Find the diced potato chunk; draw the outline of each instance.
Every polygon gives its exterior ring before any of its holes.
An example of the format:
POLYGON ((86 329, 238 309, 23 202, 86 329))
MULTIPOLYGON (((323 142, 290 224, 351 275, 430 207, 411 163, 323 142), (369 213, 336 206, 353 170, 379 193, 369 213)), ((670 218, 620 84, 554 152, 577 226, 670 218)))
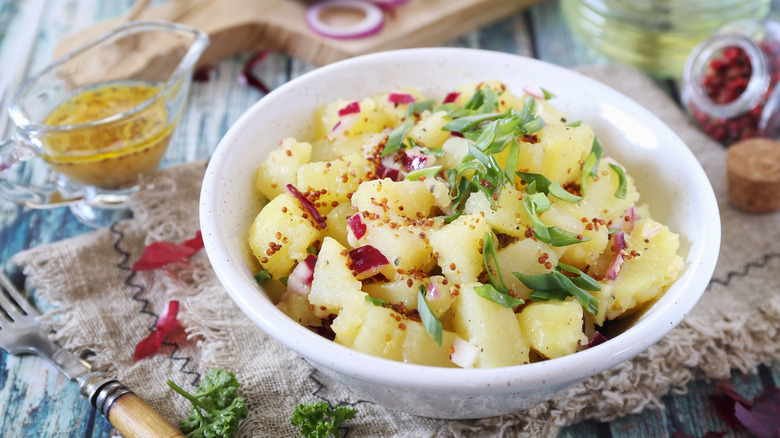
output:
POLYGON ((638 223, 627 240, 628 251, 635 250, 639 255, 626 258, 613 284, 612 294, 615 298, 614 302, 607 312, 607 319, 613 319, 636 308, 642 304, 649 302, 660 295, 677 277, 683 265, 683 260, 677 253, 679 246, 679 235, 671 232, 667 226, 663 226, 652 220, 644 219, 638 223), (646 238, 642 234, 650 234, 647 230, 653 230, 661 227, 657 232, 646 238))
POLYGON ((314 275, 309 296, 309 303, 328 313, 338 313, 339 307, 344 307, 346 302, 351 301, 359 302, 364 300, 365 293, 361 291, 361 282, 354 277, 348 265, 348 250, 332 238, 326 237, 322 244, 314 270, 314 275))
POLYGON ((388 118, 385 112, 377 108, 377 102, 371 98, 365 98, 359 102, 359 113, 346 114, 339 116, 339 112, 355 101, 351 101, 339 100, 331 104, 326 106, 319 119, 320 123, 318 126, 318 138, 322 138, 337 139, 343 137, 350 137, 367 133, 375 133, 383 131, 386 127, 394 125, 393 121, 388 118))
POLYGON ((392 215, 403 216, 413 219, 418 219, 428 217, 436 199, 423 181, 394 181, 387 179, 363 182, 353 195, 351 201, 353 206, 360 212, 366 211, 381 216, 392 215))
POLYGON ((304 211, 296 198, 289 194, 283 193, 273 199, 260 212, 255 219, 250 229, 249 236, 249 245, 261 265, 265 269, 275 278, 287 276, 297 262, 307 258, 307 248, 321 236, 321 232, 312 222, 309 218, 304 218, 304 211))
POLYGON ((583 309, 579 302, 573 301, 552 301, 530 303, 516 316, 524 337, 530 341, 531 348, 547 358, 556 358, 575 353, 580 342, 586 346, 588 340, 583 331, 583 309))
POLYGON ((516 272, 526 275, 544 274, 553 271, 557 265, 557 257, 550 247, 544 243, 533 239, 524 239, 506 246, 497 252, 497 256, 503 279, 509 289, 513 290, 516 294, 518 298, 527 299, 531 292, 512 272, 516 272), (549 268, 546 267, 546 263, 549 263, 549 268), (540 260, 545 260, 545 262, 540 263, 540 260), (542 255, 547 254, 546 258, 542 255))
POLYGON ((600 162, 597 173, 598 179, 594 181, 591 177, 587 177, 586 189, 584 197, 585 201, 593 205, 598 206, 600 217, 608 221, 618 222, 622 220, 622 216, 625 211, 637 202, 639 195, 636 189, 634 181, 630 175, 626 174, 627 193, 625 198, 619 198, 614 195, 619 186, 619 178, 617 174, 613 169, 608 166, 610 162, 614 163, 614 160, 602 159, 600 162))
POLYGON ((351 204, 348 202, 343 202, 329 212, 326 217, 326 227, 323 231, 324 236, 330 237, 334 239, 344 246, 348 246, 348 242, 347 238, 348 234, 348 225, 347 221, 354 213, 351 204))
POLYGON ((297 187, 299 191, 314 192, 317 198, 313 203, 321 214, 327 214, 337 204, 348 201, 348 195, 356 191, 361 182, 366 176, 366 170, 367 160, 360 155, 352 153, 329 162, 314 162, 302 165, 298 168, 297 179, 297 187))
POLYGON ((309 162, 311 158, 312 146, 310 143, 300 142, 292 138, 285 138, 276 149, 272 151, 259 167, 256 175, 255 184, 256 189, 270 200, 280 194, 285 193, 285 188, 287 184, 295 184, 298 170, 298 167, 309 162))
POLYGON ((390 309, 368 304, 361 326, 350 347, 358 351, 384 358, 399 361, 403 360, 403 347, 406 336, 406 328, 408 321, 396 312, 390 309))
POLYGON ((412 279, 410 287, 406 277, 396 281, 392 281, 381 283, 371 283, 363 285, 363 290, 371 296, 375 298, 383 300, 390 304, 402 303, 408 309, 417 309, 417 295, 419 287, 423 282, 418 279, 412 279))
POLYGON ((277 307, 294 320, 303 325, 317 327, 322 325, 322 321, 310 308, 310 303, 307 297, 294 293, 284 294, 283 300, 278 303, 277 307))
POLYGON ((514 311, 510 308, 506 308, 477 294, 474 288, 480 283, 469 283, 461 286, 459 294, 453 309, 453 323, 455 331, 458 335, 479 348, 480 352, 475 364, 476 368, 488 368, 517 365, 529 362, 529 343, 522 334, 514 311))
POLYGON ((477 214, 482 211, 486 220, 489 225, 498 232, 512 236, 523 238, 527 230, 533 227, 529 217, 522 204, 522 193, 508 185, 502 191, 498 203, 498 208, 493 210, 485 194, 480 191, 472 193, 466 201, 465 210, 467 214, 477 214))
POLYGON ((493 233, 486 219, 477 213, 471 215, 462 215, 450 223, 437 230, 430 232, 430 243, 443 274, 449 281, 457 284, 473 282, 477 281, 478 277, 484 270, 484 262, 481 252, 483 236, 487 233, 493 233))
POLYGON ((366 221, 366 234, 357 241, 360 246, 370 245, 376 248, 385 256, 396 271, 400 270, 399 275, 416 270, 428 271, 436 265, 432 248, 425 236, 424 228, 416 225, 398 225, 394 222, 384 223, 381 219, 366 221))
POLYGON ((453 367, 457 366, 449 360, 450 348, 457 335, 453 331, 443 330, 442 335, 442 344, 438 345, 426 330, 422 324, 411 320, 406 320, 406 337, 403 347, 403 362, 432 366, 445 367, 453 367))
POLYGON ((565 201, 553 201, 549 210, 539 215, 540 220, 549 227, 556 226, 573 233, 582 235, 590 239, 578 243, 557 248, 560 261, 580 269, 584 269, 596 263, 607 244, 608 232, 606 226, 599 226, 597 230, 591 223, 591 230, 582 220, 583 216, 578 216, 563 208, 565 201))
POLYGON ((415 124, 409 132, 408 137, 415 141, 415 143, 428 148, 440 148, 446 140, 450 138, 450 132, 441 128, 450 120, 444 118, 447 113, 442 111, 427 115, 415 124))

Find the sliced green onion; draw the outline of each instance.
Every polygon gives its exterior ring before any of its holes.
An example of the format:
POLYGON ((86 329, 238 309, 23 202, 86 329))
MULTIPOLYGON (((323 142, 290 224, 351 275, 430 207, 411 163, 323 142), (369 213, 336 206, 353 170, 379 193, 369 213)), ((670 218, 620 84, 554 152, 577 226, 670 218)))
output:
POLYGON ((555 247, 560 247, 590 241, 591 239, 585 236, 565 230, 556 226, 548 228, 548 240, 543 242, 555 247))
POLYGON ((434 166, 426 168, 417 169, 408 173, 405 180, 416 181, 423 177, 429 178, 431 177, 435 177, 439 172, 442 168, 442 166, 434 166))
POLYGON ((287 286, 288 280, 289 277, 287 276, 283 277, 280 277, 279 280, 284 286, 287 286))
POLYGON ((570 295, 578 299, 585 309, 589 312, 594 315, 598 313, 598 300, 589 293, 575 284, 566 276, 557 270, 545 274, 525 275, 515 272, 512 273, 528 288, 540 292, 535 296, 545 296, 548 300, 561 295, 559 291, 566 291, 570 295))
POLYGON ((414 124, 414 119, 407 119, 390 133, 384 149, 380 156, 383 157, 388 155, 401 149, 404 140, 414 124))
POLYGON ((544 95, 544 99, 547 100, 549 100, 556 97, 556 95, 545 89, 540 87, 544 95))
POLYGON ((549 291, 545 290, 535 290, 529 295, 529 299, 536 301, 545 301, 554 300, 563 301, 570 296, 569 292, 565 290, 553 290, 549 291))
POLYGON ((272 279, 272 275, 266 270, 261 270, 254 276, 255 280, 260 283, 263 283, 272 279))
POLYGON ((617 173, 619 180, 619 184, 618 188, 615 193, 614 196, 621 199, 625 199, 627 192, 627 180, 626 175, 623 168, 619 165, 613 163, 609 163, 609 166, 617 173))
POLYGON ((510 147, 509 154, 504 171, 508 182, 513 182, 517 171, 517 167, 519 159, 519 152, 520 146, 516 138, 512 137, 510 143, 510 147))
POLYGON ((576 203, 583 199, 582 197, 572 194, 567 191, 556 181, 549 186, 549 194, 557 198, 570 203, 576 203))
MULTIPOLYGON (((534 192, 540 192, 546 194, 549 192, 549 188, 551 181, 543 175, 534 173, 522 172, 515 173, 527 184, 529 185, 533 184, 533 188, 534 192)), ((526 191, 532 194, 528 189, 526 186, 526 191)))
POLYGON ((503 307, 510 308, 524 304, 523 300, 515 298, 505 293, 500 292, 490 284, 474 287, 476 293, 487 300, 494 302, 503 306, 503 307))
POLYGON ((576 275, 576 277, 568 277, 573 283, 582 288, 591 291, 600 291, 601 289, 600 284, 594 279, 583 272, 577 268, 563 263, 559 261, 556 269, 560 271, 565 271, 576 275))
POLYGON ((440 347, 442 344, 443 330, 441 321, 437 318, 428 305, 425 295, 425 289, 424 285, 420 285, 418 292, 418 311, 423 325, 428 333, 440 347))
POLYGON ((459 132, 469 131, 481 123, 490 120, 505 117, 503 114, 497 113, 485 113, 481 114, 478 114, 466 116, 454 119, 444 125, 443 129, 450 131, 459 132))
POLYGON ((405 116, 407 117, 424 112, 426 110, 431 110, 434 103, 434 99, 428 99, 430 100, 415 101, 408 104, 407 110, 405 116))
POLYGON ((503 293, 507 293, 508 289, 502 275, 496 250, 495 244, 492 233, 486 232, 483 237, 482 253, 484 265, 492 286, 496 289, 503 293), (498 276, 498 281, 493 275, 489 265, 489 261, 491 257, 495 264, 498 276))
POLYGON ((366 295, 365 298, 366 301, 376 306, 381 307, 387 302, 384 300, 370 296, 371 295, 366 295))
POLYGON ((566 125, 568 127, 580 127, 582 123, 582 121, 580 120, 573 122, 566 125))

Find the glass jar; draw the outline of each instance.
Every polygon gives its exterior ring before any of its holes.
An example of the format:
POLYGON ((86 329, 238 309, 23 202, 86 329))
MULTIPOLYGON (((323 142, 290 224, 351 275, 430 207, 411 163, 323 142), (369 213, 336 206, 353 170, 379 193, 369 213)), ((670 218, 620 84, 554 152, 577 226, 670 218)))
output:
POLYGON ((635 66, 651 74, 661 77, 680 78, 687 56, 695 46, 728 22, 743 19, 762 19, 768 16, 771 0, 561 0, 562 13, 573 33, 587 45, 610 58, 635 66))
POLYGON ((767 137, 778 138, 780 134, 780 119, 778 115, 780 100, 780 88, 775 86, 780 75, 780 23, 766 20, 742 20, 727 24, 693 49, 685 65, 681 88, 681 102, 702 130, 714 139, 726 145, 743 139, 755 137, 767 137))

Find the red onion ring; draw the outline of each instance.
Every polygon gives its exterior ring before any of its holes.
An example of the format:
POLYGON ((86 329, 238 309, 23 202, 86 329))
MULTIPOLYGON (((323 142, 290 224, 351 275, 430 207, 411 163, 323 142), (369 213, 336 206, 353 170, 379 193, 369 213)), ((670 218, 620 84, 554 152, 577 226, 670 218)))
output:
POLYGON ((327 0, 322 2, 314 4, 307 9, 305 18, 306 22, 310 29, 319 35, 326 37, 337 39, 348 39, 365 37, 375 34, 381 30, 384 24, 384 16, 381 9, 374 2, 370 2, 355 0, 327 0), (364 13, 365 16, 363 20, 351 26, 345 27, 334 27, 322 21, 320 17, 324 10, 342 8, 356 10, 364 13))

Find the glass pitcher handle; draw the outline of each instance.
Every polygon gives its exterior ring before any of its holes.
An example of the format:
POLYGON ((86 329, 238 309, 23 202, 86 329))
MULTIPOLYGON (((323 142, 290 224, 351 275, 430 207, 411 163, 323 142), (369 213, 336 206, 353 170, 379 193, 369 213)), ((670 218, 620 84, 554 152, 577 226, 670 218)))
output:
POLYGON ((58 207, 71 205, 83 199, 83 195, 79 193, 63 193, 57 183, 41 184, 24 183, 19 176, 25 172, 17 172, 32 159, 37 159, 35 154, 28 148, 14 140, 3 140, 0 144, 0 198, 32 208, 41 209, 58 207))

